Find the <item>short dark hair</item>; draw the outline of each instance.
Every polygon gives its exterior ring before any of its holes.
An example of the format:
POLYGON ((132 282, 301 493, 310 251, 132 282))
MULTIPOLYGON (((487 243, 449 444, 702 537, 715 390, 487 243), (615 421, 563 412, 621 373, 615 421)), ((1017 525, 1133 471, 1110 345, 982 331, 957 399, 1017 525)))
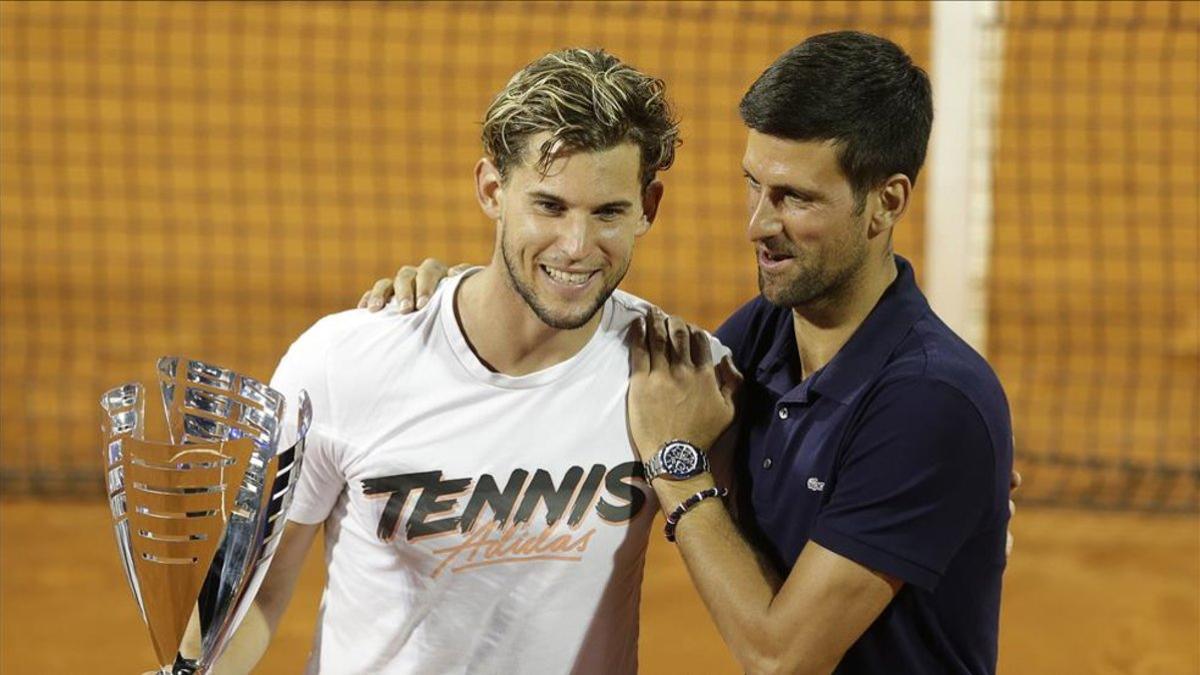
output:
POLYGON ((744 124, 761 133, 793 141, 829 140, 837 142, 839 163, 860 202, 869 190, 880 185, 889 176, 901 172, 914 183, 924 160, 933 117, 931 86, 927 74, 896 44, 884 38, 856 31, 839 31, 812 36, 783 54, 764 71, 744 95, 739 108, 744 124))

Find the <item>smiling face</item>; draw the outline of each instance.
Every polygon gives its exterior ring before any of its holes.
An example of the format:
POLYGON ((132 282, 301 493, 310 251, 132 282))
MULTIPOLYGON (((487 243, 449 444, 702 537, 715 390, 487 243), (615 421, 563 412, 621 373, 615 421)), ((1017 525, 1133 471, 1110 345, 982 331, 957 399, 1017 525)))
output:
MULTIPOLYGON (((596 314, 624 277, 631 263, 634 241, 649 229, 662 192, 661 184, 654 182, 642 190, 639 146, 630 141, 602 151, 562 153, 553 160, 545 177, 524 161, 503 181, 489 160, 481 160, 477 172, 480 202, 486 213, 498 223, 498 248, 511 286, 544 324, 560 330, 582 327, 596 314)), ((526 157, 536 156, 534 151, 548 136, 541 133, 528 140, 526 157)))
POLYGON ((867 261, 870 250, 869 221, 839 165, 835 143, 825 141, 790 141, 750 130, 743 162, 748 188, 749 236, 756 246, 760 292, 773 304, 795 308, 838 297, 867 261))

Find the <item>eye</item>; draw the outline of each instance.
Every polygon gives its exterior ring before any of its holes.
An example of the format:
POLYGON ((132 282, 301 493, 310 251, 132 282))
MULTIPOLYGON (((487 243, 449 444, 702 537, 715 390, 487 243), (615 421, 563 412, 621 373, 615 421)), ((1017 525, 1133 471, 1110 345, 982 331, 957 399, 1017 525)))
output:
POLYGON ((807 206, 811 204, 813 200, 809 196, 800 194, 798 193, 790 192, 785 195, 785 199, 791 204, 801 206, 807 206))
POLYGON ((757 192, 760 188, 760 185, 755 179, 748 175, 744 175, 745 178, 749 187, 757 192))
POLYGON ((537 200, 533 203, 538 210, 554 215, 562 214, 563 209, 562 205, 556 202, 545 200, 537 200))
POLYGON ((603 210, 597 211, 595 215, 600 219, 607 222, 614 221, 623 215, 623 211, 616 209, 605 209, 603 210))

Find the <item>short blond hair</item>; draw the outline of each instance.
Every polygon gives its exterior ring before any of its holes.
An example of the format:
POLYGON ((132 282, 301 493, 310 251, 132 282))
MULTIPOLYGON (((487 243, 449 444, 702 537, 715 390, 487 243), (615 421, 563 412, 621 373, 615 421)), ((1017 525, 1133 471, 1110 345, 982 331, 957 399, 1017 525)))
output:
POLYGON ((625 142, 635 142, 641 150, 640 178, 644 187, 654 180, 657 172, 671 167, 679 141, 678 123, 664 94, 664 83, 633 68, 603 50, 577 48, 552 52, 530 63, 514 75, 503 90, 494 98, 485 115, 482 132, 483 146, 504 179, 508 179, 512 168, 522 162, 528 138, 549 131, 550 137, 539 148, 534 168, 544 175, 558 152, 605 150, 625 142))

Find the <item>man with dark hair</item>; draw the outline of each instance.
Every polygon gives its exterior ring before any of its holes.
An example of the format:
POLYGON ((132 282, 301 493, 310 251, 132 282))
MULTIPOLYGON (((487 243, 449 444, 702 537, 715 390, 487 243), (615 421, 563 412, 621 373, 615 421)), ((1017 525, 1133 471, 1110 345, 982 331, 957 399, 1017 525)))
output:
MULTIPOLYGON (((991 673, 995 668, 1013 447, 1008 407, 1000 384, 988 364, 934 314, 915 283, 910 263, 892 252, 892 229, 905 212, 925 153, 933 115, 927 76, 892 42, 860 32, 818 34, 784 54, 751 86, 740 107, 749 131, 743 163, 750 199, 749 234, 756 247, 761 295, 741 308, 716 332, 745 376, 738 436, 739 531, 719 500, 694 498, 715 486, 710 474, 679 481, 653 480, 687 566, 728 645, 749 672, 926 673, 991 673)), ((649 323, 646 347, 636 351, 629 403, 633 437, 645 456, 675 438, 710 447, 725 405, 711 374, 682 358, 669 330, 686 335, 686 325, 649 323)))
POLYGON ((830 140, 838 142, 838 162, 853 190, 860 212, 868 192, 896 173, 907 175, 914 182, 924 160, 933 119, 932 94, 927 75, 894 43, 871 35, 848 31, 814 36, 780 56, 752 85, 740 103, 739 111, 746 126, 761 133, 788 140, 830 140))
MULTIPOLYGON (((892 251, 892 229, 906 212, 925 153, 933 116, 929 79, 900 48, 886 39, 855 31, 816 35, 779 57, 748 90, 739 109, 749 130, 743 164, 749 199, 749 235, 756 251, 761 295, 738 310, 717 332, 744 377, 737 409, 734 495, 727 510, 714 475, 680 460, 712 447, 734 418, 734 406, 692 328, 677 316, 634 323, 629 400, 630 431, 687 567, 728 646, 749 673, 993 673, 996 666, 1001 577, 1005 566, 1012 450, 1011 422, 1003 390, 989 365, 935 315, 916 285, 911 265, 892 251)), ((401 296, 423 292, 410 273, 396 279, 401 296)), ((444 268, 425 267, 420 282, 428 285, 444 268)), ((364 302, 381 300, 382 283, 364 302)))

